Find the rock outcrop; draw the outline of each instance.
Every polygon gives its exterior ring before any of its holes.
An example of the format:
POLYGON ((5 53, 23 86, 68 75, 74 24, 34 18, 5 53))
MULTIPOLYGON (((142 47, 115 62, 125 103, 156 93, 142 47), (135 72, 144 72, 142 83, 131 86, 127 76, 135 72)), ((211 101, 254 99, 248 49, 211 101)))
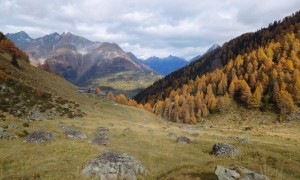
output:
POLYGON ((108 138, 106 137, 96 137, 90 142, 93 144, 103 145, 106 146, 110 146, 110 142, 108 138))
POLYGON ((295 121, 296 120, 300 120, 300 110, 299 110, 295 113, 291 114, 287 117, 285 122, 295 121))
POLYGON ((191 143, 192 141, 188 138, 184 136, 180 136, 182 137, 178 137, 176 141, 177 142, 183 144, 191 143))
POLYGON ((218 177, 219 180, 257 180, 269 180, 269 178, 268 177, 258 173, 252 171, 246 168, 239 166, 233 166, 228 168, 222 167, 224 166, 217 165, 215 169, 215 173, 218 177))
POLYGON ((90 141, 90 143, 99 145, 110 146, 110 142, 108 137, 109 133, 109 129, 105 127, 98 127, 95 131, 95 135, 96 137, 94 139, 90 141))
POLYGON ((113 152, 105 152, 97 158, 91 161, 91 163, 83 169, 82 173, 85 177, 86 176, 94 175, 98 177, 102 180, 136 180, 138 174, 145 174, 147 170, 146 169, 141 163, 141 162, 134 158, 135 157, 130 156, 125 153, 124 154, 113 152))
POLYGON ((47 141, 51 141, 54 140, 54 135, 50 134, 52 133, 41 131, 37 131, 30 134, 26 137, 25 138, 23 142, 38 143, 42 143, 47 141))
POLYGON ((175 138, 177 138, 177 134, 174 132, 169 132, 168 135, 168 137, 175 138))
POLYGON ((95 132, 97 138, 98 137, 107 137, 109 134, 109 129, 105 127, 98 127, 95 132))
POLYGON ((8 134, 1 132, 0 133, 0 139, 4 139, 9 140, 18 138, 19 137, 13 134, 8 134))
POLYGON ((62 126, 61 129, 65 135, 66 135, 70 138, 77 139, 83 139, 87 138, 87 136, 79 131, 75 130, 62 126))
POLYGON ((219 156, 235 156, 239 155, 239 152, 233 145, 229 144, 221 143, 217 143, 216 145, 215 143, 212 149, 212 154, 219 156))
POLYGON ((133 132, 131 128, 125 128, 123 131, 124 136, 125 135, 130 134, 133 132))

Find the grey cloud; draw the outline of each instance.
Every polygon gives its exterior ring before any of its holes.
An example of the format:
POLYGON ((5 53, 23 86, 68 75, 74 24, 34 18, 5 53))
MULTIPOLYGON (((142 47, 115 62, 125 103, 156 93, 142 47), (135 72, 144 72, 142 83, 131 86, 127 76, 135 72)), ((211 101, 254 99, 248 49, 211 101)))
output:
POLYGON ((216 43, 221 44, 243 33, 256 30, 267 25, 275 20, 279 20, 295 11, 299 10, 300 0, 267 0, 263 1, 257 0, 227 0, 223 1, 217 0, 203 0, 199 1, 189 0, 129 0, 125 1, 119 0, 87 0, 83 1, 77 0, 53 0, 49 1, 31 0, 2 0, 0 8, 0 28, 4 33, 15 32, 23 30, 29 33, 30 36, 37 37, 54 32, 62 33, 68 31, 95 41, 106 41, 119 43, 127 51, 131 51, 140 57, 157 56, 166 56, 171 54, 187 58, 204 53, 212 44, 216 43))

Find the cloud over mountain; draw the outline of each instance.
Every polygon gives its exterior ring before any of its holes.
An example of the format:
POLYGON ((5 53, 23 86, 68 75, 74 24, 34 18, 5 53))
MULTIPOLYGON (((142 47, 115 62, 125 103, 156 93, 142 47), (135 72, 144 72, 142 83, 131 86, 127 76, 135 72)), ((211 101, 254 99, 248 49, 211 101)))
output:
POLYGON ((198 54, 204 53, 212 44, 216 43, 221 44, 234 37, 250 30, 255 31, 268 23, 290 14, 299 9, 299 0, 293 0, 287 1, 281 0, 266 1, 252 0, 243 1, 233 0, 226 1, 206 0, 197 2, 190 0, 154 0, 150 1, 142 0, 129 0, 125 2, 121 0, 112 0, 108 1, 90 0, 85 1, 75 0, 67 0, 63 1, 57 0, 49 1, 27 0, 18 1, 16 0, 2 0, 0 10, 0 29, 6 33, 10 32, 14 33, 22 30, 28 32, 30 36, 37 37, 54 32, 71 32, 95 40, 102 41, 115 42, 119 44, 127 51, 132 51, 139 57, 146 58, 154 55, 162 57, 171 54, 188 59, 198 54))

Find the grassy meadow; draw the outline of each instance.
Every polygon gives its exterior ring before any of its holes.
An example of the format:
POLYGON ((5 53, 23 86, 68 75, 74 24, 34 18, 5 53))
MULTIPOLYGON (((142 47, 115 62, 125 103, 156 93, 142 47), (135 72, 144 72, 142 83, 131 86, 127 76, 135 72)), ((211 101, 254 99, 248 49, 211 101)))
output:
POLYGON ((137 158, 149 171, 148 175, 137 177, 141 179, 215 179, 214 170, 215 165, 229 166, 234 164, 243 166, 266 175, 273 179, 300 179, 300 173, 300 130, 299 132, 300 122, 282 123, 274 123, 275 115, 271 114, 263 114, 250 109, 246 114, 232 112, 224 116, 212 116, 197 125, 185 125, 171 123, 143 110, 117 104, 105 99, 100 99, 89 107, 88 115, 79 119, 64 119, 46 120, 30 122, 28 127, 23 126, 24 120, 8 116, 4 121, 0 121, 0 127, 10 124, 19 125, 17 129, 8 129, 5 133, 13 133, 21 135, 24 130, 30 133, 39 130, 44 130, 55 134, 55 141, 38 144, 24 143, 21 138, 14 140, 0 140, 0 179, 87 179, 81 175, 82 170, 90 161, 105 151, 111 151, 124 152, 137 158), (218 142, 231 143, 240 150, 240 157, 217 157, 210 154, 213 144, 218 142), (100 126, 108 127, 110 131, 109 138, 112 146, 106 147, 88 143, 94 136, 94 130, 100 126), (59 126, 66 126, 83 132, 89 138, 81 140, 70 139, 61 132, 59 126), (177 144, 175 138, 168 137, 168 132, 174 132, 179 136, 187 136, 193 140, 193 144, 177 144), (250 144, 243 144, 237 141, 229 139, 229 136, 245 137, 250 139, 250 144), (124 134, 124 128, 132 128, 132 133, 124 134), (191 133, 199 133, 199 137, 193 137, 191 133), (239 122, 235 118, 245 120, 239 122))

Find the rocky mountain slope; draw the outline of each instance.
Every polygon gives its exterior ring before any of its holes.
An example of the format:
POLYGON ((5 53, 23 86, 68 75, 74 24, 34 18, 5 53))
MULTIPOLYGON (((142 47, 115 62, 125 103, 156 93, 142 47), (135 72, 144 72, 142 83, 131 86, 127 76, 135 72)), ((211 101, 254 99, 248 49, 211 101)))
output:
POLYGON ((228 108, 233 100, 249 108, 259 109, 262 111, 274 111, 280 115, 278 120, 281 121, 285 119, 287 114, 294 113, 297 111, 299 103, 300 81, 300 68, 299 64, 300 54, 300 11, 292 16, 287 17, 281 22, 276 22, 254 33, 247 33, 226 43, 220 48, 214 50, 204 56, 199 60, 192 63, 186 67, 172 73, 137 95, 135 98, 138 102, 147 102, 153 105, 156 113, 172 121, 188 123, 197 123, 204 117, 217 112, 224 113, 228 108))
POLYGON ((5 35, 15 42, 17 46, 26 52, 29 56, 32 64, 41 64, 41 69, 63 75, 64 78, 70 82, 79 86, 94 86, 107 87, 113 90, 121 90, 125 89, 130 91, 145 88, 161 77, 141 61, 134 57, 132 53, 128 54, 121 49, 117 44, 104 42, 105 43, 93 42, 85 38, 68 33, 59 34, 57 33, 53 33, 40 38, 34 39, 30 38, 25 32, 5 35), (117 86, 119 81, 124 85, 128 82, 131 86, 117 86))
POLYGON ((170 56, 164 58, 152 57, 149 58, 144 61, 144 63, 157 72, 165 76, 174 71, 188 64, 189 62, 185 60, 185 59, 170 55, 170 56))
POLYGON ((22 58, 17 58, 17 65, 11 62, 14 53, 5 51, 5 46, 3 46, 1 42, 7 39, 4 37, 0 42, 0 96, 0 111, 12 115, 22 118, 33 119, 52 119, 58 117, 81 117, 85 114, 78 103, 82 101, 82 96, 76 92, 76 87, 63 79, 50 73, 43 71, 32 66, 28 62, 22 58))

